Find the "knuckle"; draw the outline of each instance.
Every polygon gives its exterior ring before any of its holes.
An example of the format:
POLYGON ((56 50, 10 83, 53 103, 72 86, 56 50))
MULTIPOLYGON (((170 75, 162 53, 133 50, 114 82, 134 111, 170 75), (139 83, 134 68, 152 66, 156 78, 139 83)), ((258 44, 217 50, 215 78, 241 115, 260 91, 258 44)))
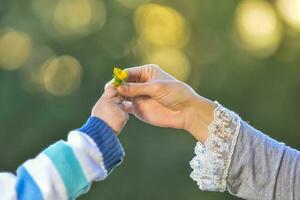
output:
POLYGON ((153 84, 152 89, 153 87, 153 92, 155 92, 155 93, 163 89, 164 89, 164 84, 161 82, 157 82, 153 84))
POLYGON ((188 88, 186 86, 183 82, 175 81, 171 83, 171 87, 179 91, 184 91, 188 88))
POLYGON ((154 70, 161 70, 161 69, 158 65, 154 64, 149 64, 149 68, 150 67, 154 70))
POLYGON ((107 95, 111 95, 113 91, 114 90, 110 87, 108 87, 105 92, 107 95))
POLYGON ((132 86, 128 85, 122 85, 120 88, 120 93, 125 96, 132 95, 134 92, 134 88, 133 90, 132 86))

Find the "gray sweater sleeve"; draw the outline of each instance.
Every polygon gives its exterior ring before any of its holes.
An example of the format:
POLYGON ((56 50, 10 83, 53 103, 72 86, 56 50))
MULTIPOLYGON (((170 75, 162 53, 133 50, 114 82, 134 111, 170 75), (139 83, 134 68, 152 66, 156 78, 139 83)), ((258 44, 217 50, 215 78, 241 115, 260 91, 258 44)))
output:
POLYGON ((300 152, 287 146, 283 143, 278 142, 257 130, 245 122, 235 113, 223 107, 219 104, 214 113, 214 119, 209 128, 209 135, 207 141, 203 144, 197 142, 195 149, 196 155, 190 163, 193 170, 190 176, 198 183, 200 190, 219 191, 228 191, 233 195, 246 199, 261 200, 269 200, 273 199, 288 200, 300 200, 300 152))
POLYGON ((290 200, 300 200, 300 152, 274 140, 261 132, 252 127, 244 121, 241 121, 241 126, 228 174, 227 183, 227 188, 230 193, 236 196, 247 199, 260 199, 267 200, 271 199, 290 200))

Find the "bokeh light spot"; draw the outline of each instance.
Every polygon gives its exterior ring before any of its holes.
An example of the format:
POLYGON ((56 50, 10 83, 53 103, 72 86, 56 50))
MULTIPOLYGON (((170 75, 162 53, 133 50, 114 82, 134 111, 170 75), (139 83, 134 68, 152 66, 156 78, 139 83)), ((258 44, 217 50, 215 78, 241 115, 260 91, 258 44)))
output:
POLYGON ((63 96, 68 95, 75 91, 78 87, 80 85, 82 69, 81 65, 76 58, 69 56, 62 56, 60 57, 52 58, 46 61, 43 67, 43 79, 44 85, 47 91, 52 94, 56 96, 63 96))
POLYGON ((277 2, 276 4, 279 11, 284 20, 288 23, 287 24, 298 31, 300 31, 300 0, 277 0, 277 2))
POLYGON ((266 57, 272 55, 277 49, 279 45, 281 39, 282 33, 282 28, 275 11, 272 6, 268 2, 259 0, 243 0, 239 5, 237 9, 237 29, 241 40, 246 49, 250 51, 254 55, 260 57, 266 57))
POLYGON ((0 37, 0 67, 7 70, 12 70, 16 69, 20 67, 27 61, 31 54, 32 50, 32 42, 30 38, 26 33, 20 32, 13 30, 6 30, 0 37))
POLYGON ((182 81, 184 81, 188 80, 190 73, 190 64, 188 59, 184 53, 180 50, 172 48, 162 48, 164 49, 159 49, 155 51, 150 53, 146 56, 145 63, 153 63, 158 65, 167 72, 174 76, 176 78, 182 81))
POLYGON ((62 35, 83 35, 99 29, 104 25, 106 18, 106 10, 104 5, 102 1, 92 0, 62 0, 58 2, 54 12, 54 25, 57 31, 62 35))
POLYGON ((135 25, 137 31, 144 40, 158 46, 167 46, 180 47, 184 45, 188 41, 189 37, 187 25, 184 19, 181 14, 174 9, 169 7, 156 4, 146 4, 138 7, 135 13, 135 25))
POLYGON ((49 47, 45 46, 36 46, 33 50, 32 55, 24 67, 23 66, 21 72, 21 77, 22 85, 26 91, 27 91, 31 93, 40 92, 44 91, 43 74, 43 65, 46 60, 51 57, 55 57, 55 54, 49 47))

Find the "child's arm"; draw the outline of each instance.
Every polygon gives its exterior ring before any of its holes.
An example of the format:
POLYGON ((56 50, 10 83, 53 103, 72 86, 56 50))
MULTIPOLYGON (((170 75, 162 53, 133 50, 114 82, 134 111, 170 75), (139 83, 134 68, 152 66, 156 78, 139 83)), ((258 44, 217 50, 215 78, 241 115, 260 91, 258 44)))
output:
POLYGON ((4 200, 16 199, 20 200, 25 199, 31 200, 48 199, 73 199, 88 191, 92 182, 105 179, 115 166, 121 162, 124 155, 123 149, 116 135, 108 125, 97 117, 91 117, 82 128, 70 132, 67 141, 59 141, 48 147, 35 158, 27 161, 18 168, 16 176, 9 173, 0 173, 0 189, 1 193, 0 198, 4 200))
POLYGON ((48 147, 35 158, 27 161, 18 168, 16 176, 10 173, 0 173, 0 200, 46 200, 44 199, 55 200, 74 199, 88 191, 90 186, 93 181, 99 181, 105 179, 115 166, 119 164, 124 156, 124 152, 116 134, 119 134, 128 120, 128 114, 124 109, 122 102, 123 98, 119 96, 114 87, 108 87, 95 105, 91 113, 92 117, 79 129, 70 132, 67 141, 59 141, 48 147))

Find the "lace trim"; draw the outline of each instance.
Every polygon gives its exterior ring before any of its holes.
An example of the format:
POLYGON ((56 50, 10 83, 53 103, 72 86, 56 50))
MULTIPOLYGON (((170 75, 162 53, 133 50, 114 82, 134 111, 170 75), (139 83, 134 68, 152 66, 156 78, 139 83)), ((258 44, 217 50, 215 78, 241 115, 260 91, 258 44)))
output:
POLYGON ((195 149, 196 156, 191 160, 190 165, 193 170, 190 176, 195 182, 196 180, 198 185, 201 190, 216 191, 226 191, 226 182, 233 152, 235 147, 238 135, 240 128, 240 118, 238 115, 222 106, 217 102, 218 106, 214 111, 214 120, 208 127, 208 138, 204 144, 197 142, 195 149))

